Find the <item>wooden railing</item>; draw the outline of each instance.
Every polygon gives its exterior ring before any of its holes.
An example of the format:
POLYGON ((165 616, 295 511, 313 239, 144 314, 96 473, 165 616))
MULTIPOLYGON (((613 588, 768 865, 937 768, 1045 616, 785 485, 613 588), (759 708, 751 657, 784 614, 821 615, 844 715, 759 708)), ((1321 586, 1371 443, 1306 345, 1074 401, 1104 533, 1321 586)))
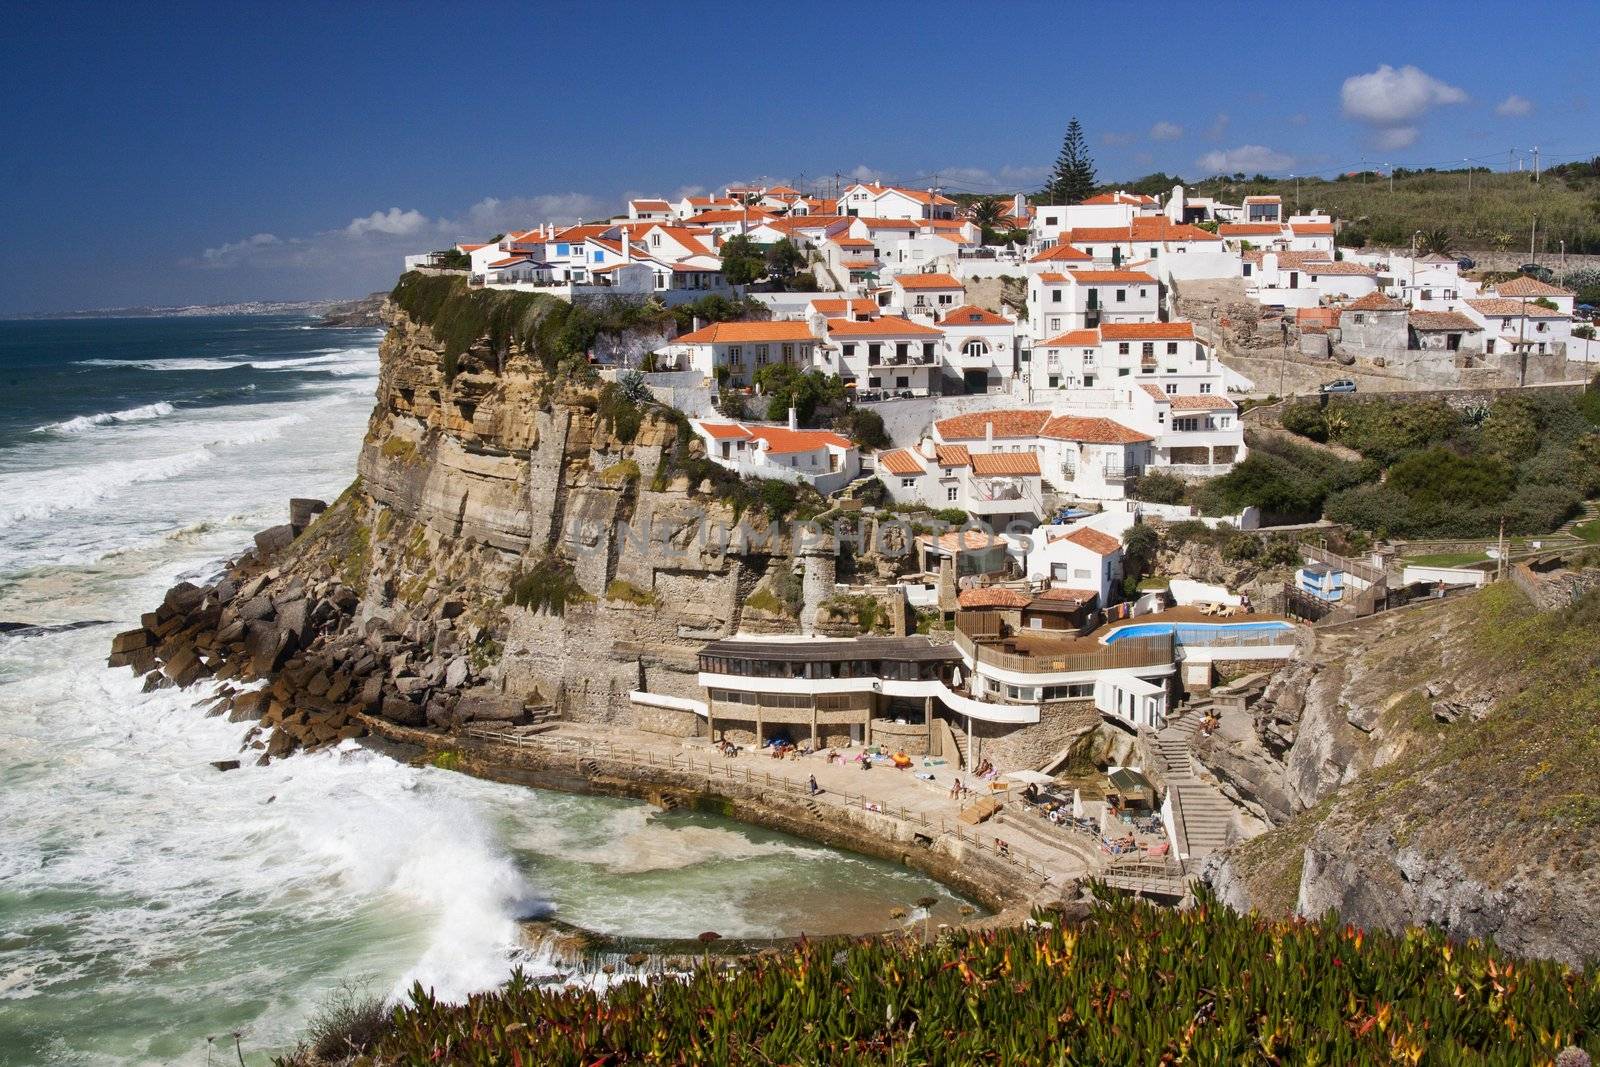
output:
POLYGON ((955 643, 959 651, 971 661, 1013 671, 1029 673, 1061 673, 1111 669, 1124 669, 1167 665, 1173 662, 1173 639, 1170 634, 1124 639, 1093 651, 1053 654, 1026 654, 1007 651, 993 643, 978 641, 958 627, 955 636, 955 643))

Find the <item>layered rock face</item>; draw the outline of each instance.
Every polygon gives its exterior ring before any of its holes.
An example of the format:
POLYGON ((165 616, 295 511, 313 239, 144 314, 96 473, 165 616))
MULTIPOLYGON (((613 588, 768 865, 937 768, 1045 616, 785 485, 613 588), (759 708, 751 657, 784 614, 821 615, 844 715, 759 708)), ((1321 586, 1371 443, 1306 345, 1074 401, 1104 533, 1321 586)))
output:
POLYGON ((1237 907, 1318 916, 1331 908, 1356 924, 1392 928, 1432 923, 1458 935, 1492 937, 1510 950, 1580 963, 1600 955, 1600 813, 1592 798, 1600 787, 1595 724, 1600 718, 1594 683, 1600 628, 1567 612, 1539 614, 1515 589, 1505 584, 1451 603, 1418 607, 1320 631, 1314 652, 1277 676, 1254 710, 1254 728, 1243 739, 1201 738, 1195 753, 1235 799, 1278 828, 1217 857, 1206 876, 1225 901, 1237 907))
MULTIPOLYGON (((709 490, 661 468, 686 453, 676 423, 648 414, 622 439, 602 414, 596 388, 565 383, 515 342, 495 353, 486 337, 453 360, 431 331, 390 306, 376 403, 360 456, 358 482, 312 523, 268 530, 216 588, 175 590, 142 629, 120 636, 110 663, 153 674, 150 684, 185 684, 214 673, 228 681, 273 678, 272 698, 247 697, 232 713, 294 727, 278 749, 337 741, 358 710, 409 725, 453 726, 476 720, 508 720, 543 711, 588 721, 635 722, 627 693, 644 685, 657 693, 696 695, 696 652, 708 640, 737 631, 794 632, 832 582, 832 555, 796 553, 786 530, 755 515, 738 516, 709 490), (766 610, 744 606, 752 591, 785 585, 807 590, 800 604, 757 597, 766 610), (554 603, 518 590, 560 588, 554 603)), ((651 728, 689 730, 693 724, 650 721, 651 728)))

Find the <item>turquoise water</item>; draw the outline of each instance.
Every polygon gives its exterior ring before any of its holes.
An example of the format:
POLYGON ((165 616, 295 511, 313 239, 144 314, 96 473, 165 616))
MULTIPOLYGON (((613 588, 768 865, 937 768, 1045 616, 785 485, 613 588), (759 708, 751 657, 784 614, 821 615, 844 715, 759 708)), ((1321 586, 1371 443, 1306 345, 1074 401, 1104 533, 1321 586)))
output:
POLYGON ((1223 646, 1248 643, 1261 644, 1264 639, 1281 635, 1287 637, 1294 631, 1291 624, 1275 621, 1259 622, 1217 623, 1140 623, 1116 628, 1102 640, 1107 645, 1128 638, 1172 635, 1177 645, 1210 646, 1223 646))
POLYGON ((0 361, 9 391, 0 405, 0 621, 80 627, 0 633, 0 1067, 207 1064, 206 1037, 221 1038, 213 1064, 233 1062, 230 1032, 240 1030, 248 1067, 294 1042, 316 1005, 344 979, 359 979, 379 993, 402 991, 416 979, 453 998, 500 983, 514 965, 548 976, 556 970, 538 946, 524 943, 518 918, 546 915, 612 933, 688 938, 710 929, 730 937, 875 930, 891 924, 890 911, 932 894, 939 920, 955 916, 959 901, 922 876, 894 866, 709 816, 659 812, 639 802, 534 791, 406 765, 358 745, 221 774, 209 762, 236 754, 247 726, 203 716, 196 691, 144 693, 130 673, 103 668, 109 642, 178 579, 206 580, 260 528, 283 521, 290 495, 334 496, 349 483, 374 396, 377 332, 321 329, 300 318, 267 317, 0 324, 0 361))

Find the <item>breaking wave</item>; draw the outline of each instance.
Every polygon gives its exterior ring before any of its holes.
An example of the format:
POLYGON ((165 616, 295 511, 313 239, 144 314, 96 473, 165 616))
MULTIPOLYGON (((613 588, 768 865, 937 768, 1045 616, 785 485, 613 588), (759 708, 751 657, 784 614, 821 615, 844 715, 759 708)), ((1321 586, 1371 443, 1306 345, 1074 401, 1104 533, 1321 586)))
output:
POLYGON ((37 427, 34 432, 49 432, 71 434, 83 433, 100 426, 157 419, 174 413, 173 404, 163 401, 120 411, 100 413, 78 417, 37 427))

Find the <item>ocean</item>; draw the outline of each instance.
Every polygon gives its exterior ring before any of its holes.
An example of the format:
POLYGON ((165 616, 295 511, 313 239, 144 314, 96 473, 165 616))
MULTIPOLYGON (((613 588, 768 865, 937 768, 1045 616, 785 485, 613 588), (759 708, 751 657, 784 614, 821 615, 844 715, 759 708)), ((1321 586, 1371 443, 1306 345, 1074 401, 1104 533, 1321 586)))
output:
POLYGON ((258 317, 0 322, 0 622, 33 626, 0 634, 0 1067, 222 1063, 237 1033, 250 1067, 291 1046, 318 1005, 344 981, 398 997, 416 980, 453 999, 500 983, 516 965, 549 977, 550 959, 522 936, 518 918, 544 914, 604 932, 665 937, 778 935, 879 930, 921 896, 939 896, 938 918, 954 916, 958 900, 926 878, 888 864, 705 815, 660 812, 638 802, 523 789, 402 763, 358 744, 222 774, 209 761, 235 756, 246 728, 196 709, 202 691, 145 693, 130 672, 104 669, 109 643, 178 580, 206 581, 261 528, 284 521, 290 495, 333 497, 350 482, 376 384, 378 331, 325 329, 300 316, 258 317))

